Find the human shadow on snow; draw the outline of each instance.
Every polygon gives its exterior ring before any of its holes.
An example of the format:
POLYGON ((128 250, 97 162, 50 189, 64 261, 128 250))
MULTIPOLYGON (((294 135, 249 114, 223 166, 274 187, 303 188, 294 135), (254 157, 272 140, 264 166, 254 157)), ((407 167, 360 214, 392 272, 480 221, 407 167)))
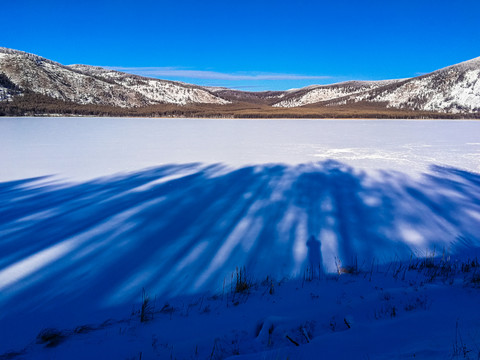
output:
POLYGON ((302 276, 306 268, 318 266, 319 272, 334 272, 353 263, 370 268, 372 263, 406 258, 435 251, 459 252, 466 246, 478 246, 480 217, 480 175, 460 170, 436 166, 418 179, 401 173, 384 171, 372 176, 333 160, 321 163, 294 166, 278 165, 252 166, 234 170, 222 165, 205 166, 200 164, 172 165, 80 183, 60 183, 47 178, 28 179, 0 184, 0 306, 6 310, 1 316, 24 312, 82 309, 88 311, 132 304, 138 300, 143 287, 151 294, 166 296, 203 291, 221 291, 231 280, 236 267, 244 266, 251 275, 259 279, 265 276, 302 276))

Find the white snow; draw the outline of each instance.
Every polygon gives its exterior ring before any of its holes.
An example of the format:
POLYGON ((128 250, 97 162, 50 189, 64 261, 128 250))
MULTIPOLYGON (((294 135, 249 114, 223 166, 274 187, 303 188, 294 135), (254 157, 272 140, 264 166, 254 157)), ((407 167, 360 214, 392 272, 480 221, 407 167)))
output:
MULTIPOLYGON (((65 66, 50 60, 31 54, 0 47, 0 71, 4 72, 15 84, 41 94, 82 104, 103 104, 124 107, 136 107, 164 103, 180 105, 195 104, 227 104, 231 102, 216 95, 220 88, 203 87, 176 82, 152 79, 87 65, 75 65, 65 66)), ((280 99, 273 107, 295 107, 328 101, 328 105, 343 105, 362 101, 382 103, 391 108, 453 113, 451 114, 480 112, 480 57, 472 60, 448 67, 420 77, 404 79, 377 81, 350 81, 328 85, 314 85, 299 89, 294 89, 269 97, 280 99)), ((0 89, 0 100, 9 98, 4 89, 0 89)))
POLYGON ((475 121, 329 120, 222 120, 174 119, 42 118, 1 118, 0 123, 0 157, 2 164, 0 171, 0 181, 5 181, 40 176, 53 175, 74 180, 85 180, 121 172, 129 172, 168 163, 181 164, 194 162, 209 163, 220 163, 235 167, 269 163, 299 164, 334 159, 363 170, 387 169, 416 174, 426 171, 432 163, 480 172, 480 164, 478 160, 480 133, 479 123, 475 121))
POLYGON ((412 358, 430 359, 478 357, 478 323, 480 220, 480 122, 474 121, 208 120, 192 119, 0 118, 0 330, 0 359, 83 359, 88 358, 139 359, 261 359, 366 358, 375 359, 412 358), (143 308, 148 321, 140 323, 143 288, 151 303, 143 308), (245 273, 247 291, 235 291, 236 279, 245 273))
POLYGON ((344 97, 344 96, 362 93, 369 90, 375 89, 382 86, 393 84, 403 80, 401 79, 397 80, 369 81, 352 81, 329 85, 316 85, 307 87, 300 89, 293 89, 288 91, 289 94, 294 94, 301 91, 302 95, 296 97, 290 95, 288 99, 283 100, 273 105, 275 107, 296 107, 344 97), (304 90, 309 90, 304 94, 303 95, 304 90))
POLYGON ((102 68, 84 65, 72 65, 68 68, 79 70, 87 74, 99 76, 115 81, 115 83, 143 96, 149 104, 162 103, 167 103, 181 105, 196 103, 226 104, 231 102, 218 97, 199 87, 181 83, 141 77, 102 68))
POLYGON ((339 99, 330 105, 344 105, 348 102, 353 103, 362 101, 386 103, 387 107, 403 109, 457 113, 480 112, 480 57, 475 59, 451 66, 420 77, 405 79, 371 82, 349 82, 337 84, 320 86, 312 86, 290 92, 288 98, 277 103, 275 107, 295 107, 330 100, 339 99), (398 83, 397 87, 389 86, 398 83))
MULTIPOLYGON (((104 104, 122 107, 133 107, 164 103, 183 105, 197 103, 224 104, 230 103, 201 88, 181 83, 145 78, 86 65, 80 65, 64 66, 58 63, 34 55, 8 49, 0 48, 0 72, 5 72, 12 82, 37 93, 82 104, 104 104)), ((2 95, 0 88, 0 101, 2 95)))

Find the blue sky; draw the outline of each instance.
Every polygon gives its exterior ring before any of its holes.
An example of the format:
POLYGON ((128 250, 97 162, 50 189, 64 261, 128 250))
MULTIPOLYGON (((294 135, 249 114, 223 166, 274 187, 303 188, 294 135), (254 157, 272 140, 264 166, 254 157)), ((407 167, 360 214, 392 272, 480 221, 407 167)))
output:
POLYGON ((303 0, 291 1, 153 1, 138 0, 134 2, 120 1, 37 1, 15 0, 2 3, 2 30, 0 34, 0 45, 38 54, 64 64, 79 63, 113 67, 140 74, 204 85, 223 86, 248 90, 277 90, 356 79, 372 80, 409 77, 432 71, 442 67, 480 56, 480 28, 479 24, 480 0, 456 1, 376 1, 307 1, 303 0))

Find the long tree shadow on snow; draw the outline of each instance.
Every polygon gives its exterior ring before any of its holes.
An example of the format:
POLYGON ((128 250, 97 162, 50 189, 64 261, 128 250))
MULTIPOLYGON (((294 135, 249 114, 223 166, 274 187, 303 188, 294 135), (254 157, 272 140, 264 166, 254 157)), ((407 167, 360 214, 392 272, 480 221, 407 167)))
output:
POLYGON ((221 165, 203 166, 198 164, 165 166, 136 173, 76 184, 49 182, 48 178, 0 183, 0 306, 6 310, 1 316, 30 311, 62 309, 68 314, 79 307, 85 311, 131 304, 138 300, 142 287, 156 295, 170 295, 208 290, 217 291, 229 282, 236 267, 245 266, 248 272, 258 278, 267 276, 299 276, 313 260, 324 265, 322 271, 333 271, 356 260, 360 264, 410 257, 412 253, 446 249, 452 252, 469 245, 477 246, 480 239, 480 176, 457 169, 434 167, 430 173, 417 179, 395 172, 385 172, 373 177, 336 162, 328 161, 320 164, 292 166, 276 165, 247 167, 233 170, 221 165), (307 243, 311 237, 319 243, 307 243))

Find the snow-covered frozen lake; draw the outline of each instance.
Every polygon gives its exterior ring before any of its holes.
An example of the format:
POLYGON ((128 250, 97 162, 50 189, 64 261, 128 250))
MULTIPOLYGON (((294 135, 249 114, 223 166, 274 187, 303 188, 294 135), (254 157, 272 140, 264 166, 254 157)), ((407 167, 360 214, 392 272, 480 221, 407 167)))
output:
MULTIPOLYGON (((480 121, 272 120, 125 119, 101 118, 0 118, 0 358, 50 359, 79 358, 140 358, 168 358, 189 359, 199 351, 199 359, 225 358, 241 352, 226 347, 213 357, 218 338, 230 346, 240 336, 245 359, 281 359, 293 344, 282 335, 286 331, 309 346, 299 348, 290 358, 309 359, 321 349, 336 356, 338 348, 369 354, 378 350, 379 336, 385 333, 397 347, 380 349, 393 354, 423 352, 430 360, 450 351, 449 339, 454 338, 455 319, 461 319, 461 331, 478 329, 478 316, 471 319, 476 303, 477 262, 463 262, 474 270, 470 287, 464 288, 465 267, 448 259, 480 253, 480 121), (223 297, 242 266, 261 287, 264 279, 277 279, 274 298, 267 295, 269 288, 256 290, 249 314, 241 303, 223 297), (440 257, 456 270, 439 291, 437 283, 424 287, 425 278, 405 274, 416 257, 440 257), (143 288, 156 300, 158 316, 170 316, 149 326, 139 324, 137 312, 143 288), (50 347, 34 342, 39 332, 49 328, 62 329, 61 343, 50 347), (329 276, 359 266, 360 276, 330 281, 329 276), (323 280, 303 290, 302 275, 313 273, 323 280), (403 269, 402 292, 396 278, 385 280, 390 268, 403 269), (274 347, 284 355, 264 357, 262 352, 273 350, 269 335, 275 324, 274 347), (399 310, 404 325, 397 321, 391 336, 392 307, 399 310), (369 271, 379 278, 373 282, 364 276, 369 271), (360 326, 345 325, 352 316, 360 326), (411 311, 416 310, 415 325, 411 325, 411 311), (452 310, 452 295, 460 305, 452 310), (303 313, 292 312, 294 302, 303 313), (343 344, 358 341, 350 350, 343 344), (310 335, 297 331, 307 326, 310 335), (282 278, 295 281, 284 286, 282 278), (258 324, 266 327, 257 334, 258 324), (441 338, 442 349, 434 342, 441 338), (333 338, 338 346, 328 346, 333 338), (342 331, 346 338, 336 336, 342 331)), ((343 350, 339 358, 353 358, 343 350)))
POLYGON ((218 163, 236 166, 270 163, 299 164, 333 159, 361 169, 392 169, 410 173, 423 172, 432 164, 444 165, 476 172, 480 172, 480 121, 442 120, 429 121, 425 120, 240 120, 105 118, 0 118, 0 181, 5 181, 47 175, 57 175, 63 178, 82 180, 122 172, 135 171, 164 164, 201 163, 218 163))

